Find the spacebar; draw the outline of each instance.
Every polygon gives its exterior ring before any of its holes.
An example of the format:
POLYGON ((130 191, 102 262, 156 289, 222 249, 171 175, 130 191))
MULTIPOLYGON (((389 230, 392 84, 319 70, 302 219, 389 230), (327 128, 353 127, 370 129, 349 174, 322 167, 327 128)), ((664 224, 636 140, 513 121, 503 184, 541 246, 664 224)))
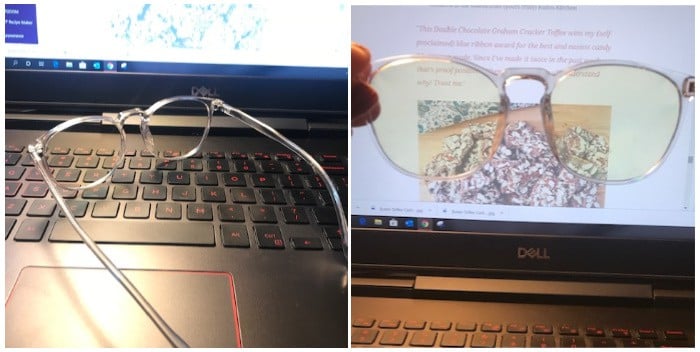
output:
MULTIPOLYGON (((179 222, 156 222, 101 220, 78 220, 79 224, 90 236, 95 242, 102 243, 154 244, 165 244, 188 245, 211 246, 215 245, 213 224, 209 223, 179 222)), ((51 232, 49 240, 56 242, 81 242, 80 237, 67 220, 61 218, 51 232)))

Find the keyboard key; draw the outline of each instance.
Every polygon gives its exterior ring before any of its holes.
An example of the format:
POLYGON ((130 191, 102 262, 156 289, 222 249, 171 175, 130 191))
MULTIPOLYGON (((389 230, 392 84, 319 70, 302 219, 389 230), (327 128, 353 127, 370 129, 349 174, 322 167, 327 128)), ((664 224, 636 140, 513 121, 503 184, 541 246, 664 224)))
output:
POLYGON ((210 204, 187 204, 187 218, 191 220, 205 220, 209 221, 213 220, 213 214, 212 209, 210 204))
POLYGON ((201 187, 202 196, 202 200, 208 202, 226 202, 226 193, 224 188, 220 187, 201 187))
POLYGON ((667 340, 687 340, 688 338, 684 330, 667 330, 664 332, 667 340))
POLYGON ((6 199, 5 202, 5 215, 20 215, 25 206, 27 202, 26 200, 22 199, 6 199))
POLYGON ((6 144, 5 151, 11 153, 21 153, 24 149, 24 145, 10 144, 6 144))
POLYGON ((13 197, 17 195, 19 190, 20 189, 22 184, 18 182, 6 182, 5 185, 5 196, 8 197, 13 197))
POLYGON ((219 214, 219 218, 221 221, 234 222, 241 222, 245 220, 244 212, 242 206, 240 205, 220 204, 218 207, 219 214))
MULTIPOLYGON (((203 222, 176 222, 142 221, 85 220, 80 223, 96 242, 103 243, 123 243, 156 244, 201 245, 210 246, 215 246, 214 229, 212 224, 203 222)), ((68 242, 81 242, 80 237, 66 220, 59 220, 49 236, 49 241, 68 242)))
POLYGON ((225 153, 224 153, 220 151, 211 151, 206 153, 207 158, 212 159, 225 159, 225 153))
POLYGON ((502 326, 503 325, 494 323, 486 322, 488 323, 483 323, 481 326, 481 331, 484 332, 501 332, 502 330, 502 326))
POLYGON ((86 170, 83 177, 83 182, 87 183, 91 183, 96 181, 106 176, 109 172, 110 171, 105 169, 103 170, 86 170))
POLYGON ((176 186, 172 188, 172 199, 176 201, 196 201, 196 190, 194 187, 182 186, 176 186))
POLYGON ((143 187, 143 194, 140 196, 145 200, 165 200, 168 196, 168 188, 164 186, 156 185, 147 185, 143 187))
POLYGON ((256 203, 255 195, 252 189, 244 188, 231 188, 231 194, 232 198, 235 203, 256 203))
POLYGON ((259 191, 262 198, 263 203, 268 204, 287 204, 282 190, 276 189, 261 189, 259 191))
POLYGON ((437 332, 427 331, 418 331, 413 333, 413 335, 409 343, 411 346, 418 347, 431 347, 435 344, 437 336, 437 332))
POLYGON ((91 148, 85 147, 76 147, 73 152, 74 155, 91 155, 93 150, 91 148))
POLYGON ((168 184, 175 185, 189 185, 190 183, 190 177, 189 173, 185 172, 173 171, 171 171, 167 173, 167 178, 168 184))
POLYGON ((65 155, 69 153, 70 152, 70 148, 65 147, 61 146, 55 146, 51 148, 50 153, 52 154, 61 155, 65 155))
POLYGON ((308 224, 309 221, 303 208, 295 207, 285 207, 280 208, 283 214, 284 222, 288 224, 308 224))
POLYGON ((208 186, 217 186, 218 184, 218 178, 216 173, 210 172, 198 172, 195 176, 195 182, 197 185, 208 186))
POLYGON ((236 160, 241 160, 248 159, 248 155, 246 153, 238 152, 231 152, 230 155, 231 155, 231 159, 236 160))
POLYGON ((144 219, 148 219, 150 216, 150 203, 146 202, 128 202, 125 207, 124 216, 125 218, 144 219))
POLYGON ((259 225, 255 226, 256 236, 257 236, 259 248, 274 249, 284 249, 285 245, 279 227, 275 226, 267 226, 259 225))
POLYGON ((501 343, 501 347, 514 348, 522 348, 526 347, 526 336, 524 335, 519 335, 507 334, 502 337, 501 343))
POLYGON ((352 326, 355 327, 371 328, 374 324, 376 320, 369 318, 354 318, 352 321, 352 326))
POLYGON ((98 164, 99 164, 100 158, 96 156, 83 156, 85 157, 81 157, 77 158, 76 162, 75 167, 80 168, 97 168, 98 164))
POLYGON ((136 169, 143 170, 147 170, 151 168, 151 161, 152 159, 148 157, 134 157, 129 159, 129 168, 133 170, 136 169))
POLYGON ((252 174, 251 177, 253 184, 254 187, 275 187, 276 183, 276 179, 273 175, 259 174, 252 174))
POLYGON ((653 329, 643 328, 638 330, 639 336, 642 339, 657 339, 658 337, 656 331, 653 329))
POLYGON ((246 185, 246 181, 242 174, 234 173, 223 173, 222 175, 225 186, 245 187, 246 185))
POLYGON ((114 218, 118 215, 120 204, 120 202, 114 201, 102 201, 95 203, 92 212, 92 217, 101 218, 114 218))
POLYGON ((564 335, 575 336, 579 334, 578 329, 576 327, 566 324, 561 326, 560 327, 559 331, 560 335, 564 335))
POLYGON ((604 329, 596 327, 587 327, 586 330, 586 336, 593 337, 605 337, 606 335, 604 329))
POLYGON ((440 343, 440 347, 450 347, 461 348, 465 346, 466 342, 467 334, 462 332, 445 332, 442 336, 440 343))
POLYGON ((134 183, 135 177, 135 171, 131 170, 118 169, 120 170, 115 170, 113 174, 112 173, 111 181, 114 183, 134 183))
POLYGON ((388 329, 396 329, 400 327, 401 320, 390 319, 386 319, 379 322, 378 325, 379 328, 388 329))
POLYGON ((224 159, 211 159, 207 161, 208 169, 210 171, 214 171, 227 172, 230 170, 229 167, 228 160, 224 159))
POLYGON ((304 187, 303 182, 299 176, 291 174, 287 174, 280 177, 280 182, 283 188, 302 188, 304 187))
POLYGON ((421 330, 425 329, 426 325, 426 321, 420 320, 406 320, 404 323, 404 327, 405 329, 414 330, 421 330))
POLYGON ((223 224, 219 227, 221 228, 222 240, 224 247, 240 247, 249 248, 250 244, 247 229, 244 224, 223 224))
POLYGON ((61 182, 77 182, 81 174, 81 170, 73 169, 59 169, 56 173, 55 177, 56 181, 61 182))
POLYGON ((312 209, 317 223, 321 225, 337 225, 338 223, 337 216, 335 212, 334 208, 328 207, 318 207, 312 209))
POLYGON ((236 172, 240 172, 253 173, 257 171, 254 162, 250 160, 234 160, 234 169, 236 172))
POLYGON ((161 184, 163 180, 163 175, 162 171, 158 170, 146 170, 140 172, 139 182, 142 184, 161 184))
POLYGON ((14 237, 15 241, 40 241, 49 223, 49 220, 43 219, 25 219, 21 224, 19 228, 14 237))
POLYGON ((113 156, 115 153, 116 152, 112 149, 101 147, 96 150, 96 155, 101 156, 113 156))
POLYGON ((473 335, 472 341, 470 346, 474 348, 494 348, 496 345, 496 339, 497 335, 489 333, 477 333, 473 335))
POLYGON ((155 166, 156 170, 176 170, 177 168, 177 161, 173 160, 163 159, 158 159, 156 160, 156 164, 155 166))
POLYGON ((310 190, 302 189, 301 190, 297 189, 291 189, 290 192, 292 199, 293 205, 316 205, 317 201, 314 192, 310 190))
POLYGON ((271 158, 270 154, 262 152, 254 152, 253 154, 253 158, 257 160, 271 160, 271 158))
POLYGON ((399 346, 403 345, 405 341, 407 336, 407 332, 402 330, 391 330, 387 331, 383 331, 379 344, 383 345, 394 346, 399 346))
POLYGON ((508 333, 527 333, 528 329, 528 326, 523 324, 512 323, 507 325, 507 329, 506 329, 508 333))
POLYGON ((8 237, 14 227, 15 224, 17 220, 14 218, 9 217, 5 217, 5 239, 7 240, 8 237))
POLYGON ((182 218, 181 204, 175 203, 158 203, 156 206, 156 218, 159 219, 177 220, 182 218))
POLYGON ((291 237, 291 241, 293 248, 297 249, 306 250, 319 250, 324 249, 320 238, 316 237, 291 237))
POLYGON ((336 238, 340 239, 342 235, 342 233, 339 227, 327 226, 323 226, 322 230, 324 234, 327 238, 336 238))
POLYGON ((20 180, 26 169, 25 167, 17 166, 6 166, 5 169, 5 179, 8 180, 20 180))
POLYGON ((613 337, 618 338, 631 338, 631 333, 630 329, 622 328, 612 328, 611 331, 613 337))
POLYGON ((43 198, 47 195, 48 191, 48 186, 44 183, 29 183, 22 194, 22 197, 35 198, 43 198))
POLYGON ((265 160, 267 161, 262 161, 260 164, 260 168, 262 172, 269 173, 281 173, 284 171, 281 165, 278 161, 274 160, 265 160))
POLYGON ((592 344, 592 347, 617 347, 617 346, 614 340, 610 338, 591 338, 590 340, 592 344))
POLYGON ((374 329, 353 329, 351 337, 351 344, 369 345, 373 344, 377 336, 379 331, 374 329))
POLYGON ((252 222, 267 223, 273 223, 277 222, 276 216, 273 207, 269 206, 262 206, 254 205, 249 207, 249 211, 252 222))
POLYGON ((70 167, 74 159, 74 157, 73 156, 65 155, 53 155, 48 158, 48 165, 51 167, 70 167))
POLYGON ((583 337, 573 336, 568 336, 564 337, 561 337, 559 340, 560 347, 567 348, 577 348, 586 347, 585 339, 583 337))
POLYGON ((113 191, 112 198, 120 200, 135 200, 137 196, 138 190, 138 186, 131 184, 118 184, 114 186, 113 191))
POLYGON ((452 323, 448 321, 432 321, 430 325, 430 329, 433 330, 438 330, 443 331, 450 330, 452 325, 452 323))
POLYGON ((202 160, 198 159, 194 159, 190 158, 183 161, 183 170, 186 171, 202 171, 203 169, 203 165, 202 160))
POLYGON ((27 214, 28 216, 47 217, 52 216, 54 211, 56 207, 56 201, 52 200, 37 199, 33 201, 31 206, 29 208, 27 214))
MULTIPOLYGON (((83 217, 86 215, 87 209, 89 202, 81 200, 67 200, 66 203, 71 213, 75 217, 83 217)), ((62 209, 59 213, 59 217, 65 217, 64 211, 63 213, 62 209)))
POLYGON ((543 335, 535 335, 531 337, 531 342, 530 347, 539 348, 543 348, 556 347, 554 338, 553 336, 543 335))
POLYGON ((101 184, 94 187, 89 188, 82 191, 82 197, 85 199, 106 199, 109 188, 110 187, 106 184, 101 184))
POLYGON ((553 334, 553 329, 551 325, 539 324, 535 324, 532 329, 533 333, 538 334, 553 334))

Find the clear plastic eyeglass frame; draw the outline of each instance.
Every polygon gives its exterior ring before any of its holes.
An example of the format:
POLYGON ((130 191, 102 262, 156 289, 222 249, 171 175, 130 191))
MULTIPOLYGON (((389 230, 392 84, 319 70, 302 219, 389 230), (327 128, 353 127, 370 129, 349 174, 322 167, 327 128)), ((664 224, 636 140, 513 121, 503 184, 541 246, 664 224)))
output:
MULTIPOLYGON (((502 142, 503 133, 508 119, 510 102, 506 92, 507 85, 512 81, 524 79, 537 81, 544 85, 544 92, 539 103, 540 112, 547 140, 551 150, 560 165, 576 176, 591 182, 601 184, 625 184, 634 182, 645 178, 659 167, 667 157, 678 134, 678 128, 682 123, 684 111, 693 111, 689 103, 694 100, 694 76, 683 73, 653 68, 636 62, 615 60, 598 60, 584 62, 553 73, 543 68, 520 67, 508 68, 498 72, 494 72, 473 63, 450 57, 417 55, 401 55, 378 60, 373 63, 374 70, 369 77, 370 84, 374 86, 373 81, 385 71, 401 65, 423 62, 454 64, 471 70, 484 76, 497 90, 499 97, 500 111, 503 115, 503 123, 499 125, 493 141, 493 145, 487 155, 482 161, 479 167, 469 172, 443 176, 434 176, 424 175, 408 169, 393 160, 380 139, 376 124, 381 123, 382 117, 370 123, 373 138, 385 159, 398 171, 408 176, 428 181, 436 181, 453 180, 470 176, 491 159, 502 142), (615 66, 633 68, 655 73, 669 81, 674 85, 679 106, 677 119, 674 131, 663 154, 644 174, 633 177, 612 180, 589 177, 573 169, 563 161, 555 146, 552 107, 552 93, 556 90, 558 83, 579 70, 588 69, 602 66, 615 66)), ((379 90, 380 104, 383 93, 379 90)), ((401 91, 402 87, 395 87, 395 91, 401 91)))
POLYGON ((311 166, 314 172, 319 175, 327 187, 333 202, 342 236, 342 251, 347 260, 347 222, 340 196, 332 180, 317 161, 300 147, 268 125, 238 109, 231 106, 218 99, 205 98, 190 96, 177 96, 158 101, 145 110, 138 108, 122 111, 116 117, 104 116, 88 116, 75 118, 61 123, 38 138, 34 144, 28 146, 28 150, 36 166, 46 182, 51 193, 68 220, 82 240, 109 271, 129 293, 174 347, 188 347, 187 343, 179 337, 120 270, 113 264, 76 220, 62 196, 59 188, 70 189, 85 189, 97 186, 108 180, 125 158, 126 144, 126 134, 123 128, 126 120, 132 117, 140 118, 140 132, 147 150, 152 153, 156 153, 153 137, 149 128, 149 119, 159 109, 168 104, 179 102, 201 102, 206 108, 208 116, 200 141, 192 150, 182 155, 164 159, 173 161, 185 159, 198 153, 210 129, 214 112, 219 111, 242 122, 269 138, 278 142, 292 151, 311 166), (96 122, 108 123, 115 126, 121 137, 121 146, 115 166, 107 174, 91 183, 77 186, 57 182, 50 171, 45 148, 57 134, 79 124, 96 122))

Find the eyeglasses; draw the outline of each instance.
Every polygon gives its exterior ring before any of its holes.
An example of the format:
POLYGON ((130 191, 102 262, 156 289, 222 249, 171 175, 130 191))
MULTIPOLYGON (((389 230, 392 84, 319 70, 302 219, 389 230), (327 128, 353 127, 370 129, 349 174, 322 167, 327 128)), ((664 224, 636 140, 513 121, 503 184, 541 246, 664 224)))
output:
POLYGON ((375 63, 376 70, 370 77, 370 84, 378 92, 381 114, 372 124, 373 133, 386 158, 400 171, 411 176, 428 180, 449 180, 472 175, 491 159, 501 143, 510 113, 510 102, 505 90, 509 82, 520 79, 536 80, 543 84, 545 91, 539 103, 544 133, 552 153, 558 162, 572 174, 591 182, 609 184, 627 183, 642 179, 656 169, 666 157, 677 133, 684 107, 694 98, 694 76, 673 72, 663 72, 631 62, 619 61, 596 61, 586 62, 553 74, 541 68, 509 68, 498 74, 474 64, 450 58, 419 56, 406 56, 385 59, 375 63))
POLYGON ((165 161, 173 161, 185 159, 193 156, 199 152, 211 127, 213 113, 218 111, 237 119, 255 130, 287 147, 310 165, 312 169, 321 179, 327 187, 334 205, 342 237, 343 253, 347 259, 347 223, 341 200, 332 180, 317 161, 304 150, 271 127, 257 119, 219 100, 189 96, 177 96, 158 101, 145 110, 136 108, 119 112, 116 117, 106 116, 85 116, 65 121, 38 138, 34 144, 28 146, 28 151, 57 203, 82 240, 109 271, 129 293, 174 347, 188 347, 185 343, 160 316, 138 290, 101 250, 76 220, 62 196, 60 189, 75 190, 97 187, 109 179, 124 162, 127 149, 127 137, 123 127, 129 118, 137 118, 140 125, 140 133, 147 151, 154 155, 162 155, 165 161), (100 134, 100 138, 113 138, 112 143, 121 147, 105 165, 113 165, 110 169, 83 184, 74 184, 58 182, 50 170, 52 166, 60 165, 62 156, 49 156, 49 152, 61 146, 53 141, 71 139, 71 133, 77 127, 94 129, 96 125, 103 131, 117 132, 100 134), (169 136, 152 134, 149 125, 158 120, 169 125, 186 125, 185 129, 192 138, 188 138, 191 143, 183 146, 181 138, 176 142, 169 136), (186 121, 180 116, 171 115, 174 111, 187 113, 186 121))

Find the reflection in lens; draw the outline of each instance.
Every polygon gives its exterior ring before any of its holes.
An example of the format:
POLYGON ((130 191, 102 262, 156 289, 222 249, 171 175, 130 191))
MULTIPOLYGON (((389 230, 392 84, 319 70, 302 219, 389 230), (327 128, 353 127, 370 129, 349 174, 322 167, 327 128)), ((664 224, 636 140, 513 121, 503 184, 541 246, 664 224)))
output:
POLYGON ((380 99, 381 115, 372 124, 374 132, 381 147, 387 158, 402 170, 414 175, 437 178, 454 177, 471 173, 485 163, 495 150, 504 121, 498 89, 489 77, 468 66, 441 59, 421 59, 409 58, 395 61, 380 68, 370 80, 380 99))
POLYGON ((204 135, 208 122, 208 112, 206 103, 195 100, 179 100, 170 103, 158 109, 152 116, 149 124, 154 144, 155 151, 162 157, 175 157, 187 154, 196 148, 205 136, 204 135), (183 135, 198 137, 200 138, 178 138, 177 135, 183 135))
POLYGON ((559 81, 551 96, 554 142, 558 158, 569 170, 581 176, 602 181, 629 181, 645 176, 662 160, 667 151, 678 124, 680 104, 678 92, 672 81, 656 72, 636 67, 613 65, 600 65, 581 69, 571 72, 559 81))

